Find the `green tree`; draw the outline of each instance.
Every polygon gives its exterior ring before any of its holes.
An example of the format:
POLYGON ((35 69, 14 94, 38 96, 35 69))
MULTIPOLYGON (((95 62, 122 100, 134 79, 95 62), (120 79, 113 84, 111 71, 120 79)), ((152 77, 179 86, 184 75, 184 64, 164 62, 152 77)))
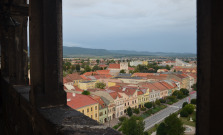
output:
POLYGON ((134 108, 136 109, 133 109, 133 113, 138 114, 140 113, 138 112, 140 112, 138 108, 134 108))
POLYGON ((192 114, 194 112, 195 106, 191 104, 186 104, 188 105, 184 105, 186 106, 182 109, 186 111, 187 111, 188 114, 192 114))
POLYGON ((169 96, 167 97, 168 101, 174 102, 176 100, 176 96, 169 96))
POLYGON ((106 84, 102 82, 99 82, 95 84, 96 88, 104 89, 106 85, 106 84))
POLYGON ((76 68, 73 64, 71 67, 72 73, 76 68))
POLYGON ((185 109, 182 109, 180 113, 180 116, 183 117, 188 117, 189 114, 188 113, 185 109))
POLYGON ((184 95, 188 96, 189 94, 189 90, 185 89, 186 88, 181 88, 180 90, 183 94, 184 95))
POLYGON ((162 125, 161 123, 160 125, 157 129, 157 135, 183 135, 184 133, 185 127, 184 129, 182 121, 177 117, 177 114, 172 114, 166 118, 165 119, 162 125))
POLYGON ((156 105, 160 106, 161 104, 159 100, 156 100, 155 103, 156 105))
POLYGON ((191 104, 197 105, 196 104, 196 99, 191 99, 191 104))
POLYGON ((163 98, 159 99, 160 103, 166 103, 166 99, 161 99, 163 98))
POLYGON ((88 91, 83 91, 82 94, 85 95, 90 95, 90 92, 88 91))
POLYGON ((79 73, 80 69, 80 65, 78 63, 76 66, 76 71, 78 71, 79 73))
POLYGON ((174 91, 172 95, 178 97, 176 98, 181 99, 185 96, 184 95, 182 91, 175 90, 177 91, 174 91))
POLYGON ((98 58, 96 61, 98 65, 100 61, 100 60, 98 58))
POLYGON ((127 114, 130 118, 132 116, 133 112, 132 113, 132 109, 133 108, 129 107, 127 109, 127 114))
POLYGON ((123 70, 120 70, 120 73, 126 73, 125 70, 121 69, 123 70))
POLYGON ((188 103, 189 102, 184 102, 182 106, 183 109, 188 103))
POLYGON ((165 69, 170 70, 170 66, 168 64, 167 66, 166 64, 165 69))
POLYGON ((100 67, 97 65, 95 65, 92 69, 92 71, 100 70, 100 67))
POLYGON ((157 129, 157 133, 155 134, 160 135, 166 135, 166 128, 167 128, 165 124, 164 123, 163 121, 158 127, 157 129))
POLYGON ((152 102, 148 102, 144 104, 145 107, 149 109, 152 107, 152 102))
POLYGON ((194 84, 190 87, 193 88, 194 92, 195 91, 197 90, 197 86, 196 85, 198 84, 194 84))
POLYGON ((131 117, 131 118, 124 121, 122 125, 122 130, 123 134, 128 135, 144 135, 144 131, 145 123, 142 118, 134 116, 131 117))
POLYGON ((86 65, 85 68, 85 72, 90 72, 91 70, 90 66, 88 65, 86 65))

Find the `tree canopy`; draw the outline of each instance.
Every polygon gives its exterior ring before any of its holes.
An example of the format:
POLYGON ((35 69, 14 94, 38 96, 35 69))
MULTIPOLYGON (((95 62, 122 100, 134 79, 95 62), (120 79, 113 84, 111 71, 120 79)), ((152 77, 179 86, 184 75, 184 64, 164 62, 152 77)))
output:
POLYGON ((122 130, 123 134, 128 135, 144 135, 144 131, 145 123, 142 118, 134 116, 130 117, 130 119, 124 120, 123 124, 122 125, 122 130))
POLYGON ((184 129, 182 121, 177 117, 177 114, 171 114, 171 115, 166 118, 165 118, 164 122, 161 123, 157 129, 157 135, 183 135, 184 133, 185 127, 184 129))
POLYGON ((99 82, 95 84, 96 88, 104 89, 106 85, 106 84, 102 82, 99 82))
POLYGON ((127 109, 127 114, 130 118, 132 116, 133 112, 132 113, 132 109, 133 108, 129 107, 127 109))
POLYGON ((90 95, 90 92, 88 91, 83 91, 82 94, 85 95, 90 95))

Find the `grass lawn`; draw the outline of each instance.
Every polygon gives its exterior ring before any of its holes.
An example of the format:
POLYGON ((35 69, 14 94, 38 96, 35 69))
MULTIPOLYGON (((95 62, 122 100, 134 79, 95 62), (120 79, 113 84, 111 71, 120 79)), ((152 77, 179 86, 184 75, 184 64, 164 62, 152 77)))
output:
POLYGON ((156 108, 149 109, 149 110, 145 112, 141 115, 139 116, 142 117, 144 119, 148 117, 152 114, 154 114, 167 107, 166 105, 161 105, 159 106, 154 107, 156 108))
POLYGON ((195 118, 196 116, 196 112, 193 112, 191 115, 186 118, 184 117, 180 117, 180 118, 185 125, 187 125, 195 127, 196 126, 196 122, 191 121, 189 120, 191 116, 192 120, 194 116, 195 118))

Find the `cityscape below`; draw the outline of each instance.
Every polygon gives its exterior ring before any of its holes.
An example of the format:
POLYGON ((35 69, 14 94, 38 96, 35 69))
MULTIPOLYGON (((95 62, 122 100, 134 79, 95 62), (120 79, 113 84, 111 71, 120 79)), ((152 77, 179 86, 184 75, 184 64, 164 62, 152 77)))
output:
POLYGON ((82 57, 67 57, 63 58, 63 75, 64 89, 67 93, 67 105, 76 110, 106 126, 111 127, 124 134, 131 132, 135 134, 148 134, 159 135, 161 131, 170 132, 162 125, 168 123, 168 117, 173 122, 177 123, 177 119, 179 123, 177 126, 172 123, 168 130, 172 128, 186 134, 195 134, 196 110, 196 93, 197 71, 197 64, 196 57, 183 57, 179 58, 175 57, 155 56, 144 57, 130 56, 132 57, 125 56, 120 58, 82 57), (134 128, 130 129, 128 128, 134 125, 134 120, 141 122, 136 122, 134 128), (141 127, 141 131, 134 131, 138 126, 141 127))

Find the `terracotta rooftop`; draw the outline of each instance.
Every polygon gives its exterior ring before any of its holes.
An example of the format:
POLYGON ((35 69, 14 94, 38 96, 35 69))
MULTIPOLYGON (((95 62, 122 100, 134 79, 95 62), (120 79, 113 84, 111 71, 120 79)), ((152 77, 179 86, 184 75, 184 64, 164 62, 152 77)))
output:
POLYGON ((74 93, 67 93, 67 105, 74 109, 78 109, 83 107, 95 104, 97 104, 97 102, 89 96, 80 94, 76 94, 76 92, 74 97, 73 94, 74 93))
POLYGON ((128 70, 136 70, 134 68, 130 67, 128 67, 128 70))
POLYGON ((137 91, 137 95, 142 95, 145 94, 141 91, 137 91))
POLYGON ((106 106, 106 105, 103 100, 102 100, 100 96, 92 95, 91 96, 98 104, 99 102, 99 105, 103 108, 107 107, 106 106))
POLYGON ((110 93, 109 93, 112 98, 115 99, 118 97, 121 98, 123 97, 117 92, 112 92, 110 93))
POLYGON ((135 73, 131 76, 145 77, 147 77, 149 75, 154 75, 154 73, 135 73))
POLYGON ((109 64, 109 67, 107 68, 120 69, 120 64, 109 64))
POLYGON ((108 75, 110 71, 111 70, 97 70, 97 72, 96 70, 97 74, 102 75, 108 75))
POLYGON ((87 72, 82 75, 86 76, 97 75, 97 72, 87 72))

